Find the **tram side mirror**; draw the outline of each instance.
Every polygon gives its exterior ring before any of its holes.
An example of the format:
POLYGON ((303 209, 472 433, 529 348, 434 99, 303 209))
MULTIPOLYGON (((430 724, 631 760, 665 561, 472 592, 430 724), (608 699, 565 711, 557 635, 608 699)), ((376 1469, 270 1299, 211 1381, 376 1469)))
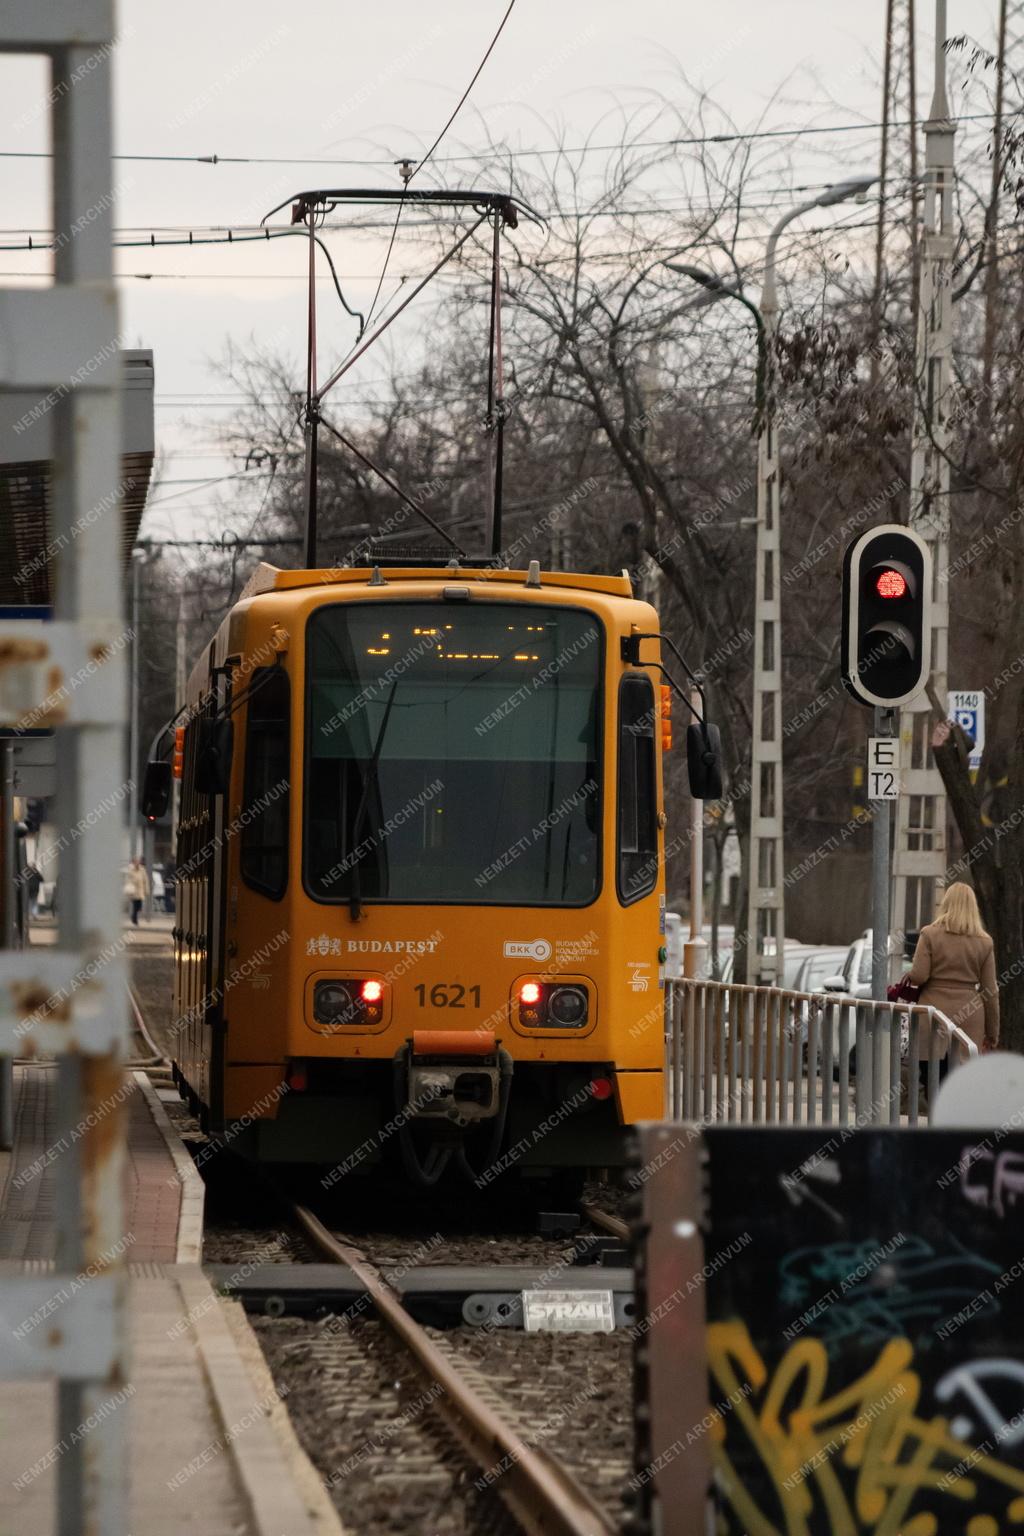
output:
POLYGON ((233 721, 223 720, 201 720, 196 769, 196 786, 198 791, 212 796, 226 793, 229 787, 233 745, 233 721))
POLYGON ((172 781, 172 768, 170 762, 154 760, 147 762, 143 782, 141 809, 143 817, 150 821, 158 820, 166 814, 170 800, 172 781))
POLYGON ((687 762, 690 793, 696 800, 719 800, 723 794, 721 741, 718 727, 709 723, 691 723, 687 730, 687 762))

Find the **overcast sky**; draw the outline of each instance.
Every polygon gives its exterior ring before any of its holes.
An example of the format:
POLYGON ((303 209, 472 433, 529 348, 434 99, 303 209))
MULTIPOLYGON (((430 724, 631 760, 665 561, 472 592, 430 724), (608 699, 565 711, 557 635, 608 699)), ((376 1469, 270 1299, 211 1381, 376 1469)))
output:
MULTIPOLYGON (((123 230, 250 224, 298 188, 333 184, 398 185, 391 161, 427 148, 457 102, 505 9, 506 0, 452 0, 283 5, 278 1, 121 0, 116 65, 116 149, 134 155, 305 157, 336 160, 337 164, 247 165, 120 161, 115 164, 116 224, 123 230)), ((484 128, 521 150, 546 146, 560 127, 571 144, 589 136, 616 100, 634 100, 644 88, 676 93, 682 68, 741 128, 876 121, 885 0, 715 0, 520 0, 440 156, 483 146, 484 128)), ((169 455, 165 483, 147 514, 144 533, 185 536, 217 528, 216 491, 197 483, 232 468, 215 448, 216 424, 227 416, 226 384, 210 368, 230 339, 244 346, 250 338, 298 357, 305 337, 304 251, 298 240, 268 246, 118 250, 125 344, 155 349, 157 445, 169 455)), ((0 149, 48 150, 41 60, 0 61, 0 149)), ((46 161, 4 159, 6 244, 48 226, 46 161)), ((877 166, 877 133, 786 146, 796 173, 821 181, 877 166)), ((374 288, 383 252, 379 236, 332 234, 332 251, 348 292, 365 305, 374 288)), ((993 47, 995 0, 950 0, 949 29, 993 47)), ((927 111, 931 72, 932 8, 919 3, 919 111, 927 111)), ((0 253, 0 282, 49 272, 47 255, 10 250, 0 253)), ((345 350, 353 337, 336 310, 338 329, 324 337, 325 356, 345 350)), ((371 352, 351 388, 371 391, 382 364, 371 352)), ((458 162, 439 167, 452 186, 460 179, 458 162)))

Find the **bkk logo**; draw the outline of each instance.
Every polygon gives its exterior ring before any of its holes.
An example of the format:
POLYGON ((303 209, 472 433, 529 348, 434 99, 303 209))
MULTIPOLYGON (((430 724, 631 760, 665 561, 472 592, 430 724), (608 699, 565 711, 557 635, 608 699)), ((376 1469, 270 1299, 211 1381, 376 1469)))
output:
POLYGON ((504 945, 504 954, 505 958, 526 959, 545 961, 551 956, 552 946, 547 940, 539 939, 534 941, 526 941, 522 942, 506 941, 504 945))

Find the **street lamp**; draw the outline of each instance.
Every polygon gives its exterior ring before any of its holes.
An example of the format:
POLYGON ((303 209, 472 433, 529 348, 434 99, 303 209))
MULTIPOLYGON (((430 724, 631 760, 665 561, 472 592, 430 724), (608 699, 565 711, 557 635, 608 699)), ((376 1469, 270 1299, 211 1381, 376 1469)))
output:
POLYGON ((767 348, 766 329, 762 313, 758 306, 740 290, 725 283, 714 274, 692 265, 667 261, 663 264, 670 270, 685 276, 702 286, 716 298, 733 298, 750 312, 755 322, 757 343, 757 366, 755 384, 755 424, 759 424, 764 407, 767 370, 767 348))
POLYGON ((774 346, 778 320, 775 266, 777 243, 783 229, 806 212, 862 196, 878 178, 873 175, 853 178, 830 186, 815 198, 786 212, 771 229, 767 243, 760 305, 704 270, 667 263, 718 297, 738 299, 756 319, 758 352, 756 424, 758 432, 754 650, 747 942, 745 978, 749 984, 779 984, 783 977, 785 926, 784 903, 783 781, 781 686, 781 579, 780 473, 775 425, 775 387, 774 346))

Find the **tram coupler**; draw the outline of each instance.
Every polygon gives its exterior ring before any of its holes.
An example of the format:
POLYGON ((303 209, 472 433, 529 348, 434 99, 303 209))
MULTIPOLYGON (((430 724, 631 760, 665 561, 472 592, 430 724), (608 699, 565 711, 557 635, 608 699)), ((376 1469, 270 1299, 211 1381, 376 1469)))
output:
POLYGON ((502 1092, 503 1081, 511 1077, 513 1062, 489 1031, 419 1030, 395 1053, 396 1075, 400 1068, 406 1102, 401 1107, 407 1117, 425 1121, 445 1121, 464 1128, 501 1114, 508 1095, 502 1092))

